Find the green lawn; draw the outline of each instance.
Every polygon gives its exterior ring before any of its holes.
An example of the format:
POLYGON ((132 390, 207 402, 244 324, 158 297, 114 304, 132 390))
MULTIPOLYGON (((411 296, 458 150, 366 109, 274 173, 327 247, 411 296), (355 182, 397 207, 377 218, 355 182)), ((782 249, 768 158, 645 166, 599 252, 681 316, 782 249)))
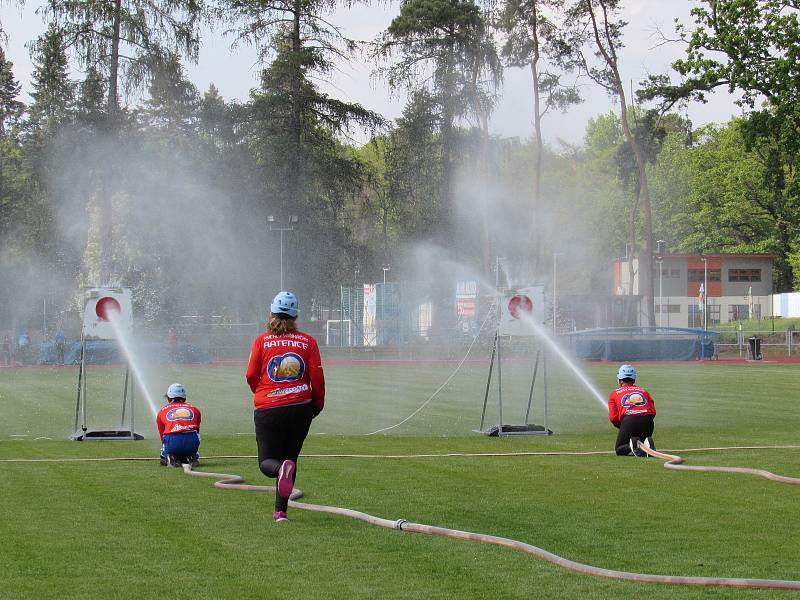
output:
MULTIPOLYGON (((384 517, 499 535, 531 543, 571 559, 606 568, 658 574, 800 579, 799 488, 744 475, 673 472, 651 459, 618 458, 610 455, 398 458, 332 458, 330 454, 392 455, 610 450, 615 436, 599 403, 564 370, 550 367, 550 437, 487 438, 470 432, 478 425, 487 369, 467 366, 415 417, 388 435, 362 435, 401 421, 428 399, 452 372, 453 366, 328 366, 328 407, 314 424, 300 461, 298 484, 309 502, 347 507, 384 517)), ((211 480, 191 478, 151 461, 108 462, 1 462, 0 525, 1 598, 608 598, 787 597, 791 592, 687 588, 634 584, 577 575, 512 550, 388 530, 341 517, 293 510, 285 527, 272 523, 272 496, 214 489, 211 480)), ((796 365, 640 364, 640 382, 653 392, 658 408, 655 441, 662 448, 800 444, 796 365)), ((136 428, 149 439, 139 442, 71 442, 77 374, 73 369, 0 369, 0 459, 156 456, 158 447, 149 410, 139 402, 136 428)), ((240 368, 179 368, 150 371, 148 379, 159 394, 174 380, 182 381, 204 413, 202 453, 205 457, 255 454, 250 397, 240 368)), ((800 477, 800 449, 686 452, 687 463, 759 467, 800 477)), ((118 369, 90 370, 90 427, 118 426, 122 381, 118 369)), ((521 422, 528 391, 530 365, 510 361, 504 368, 504 421, 521 422)), ((252 483, 267 483, 252 458, 206 458, 201 469, 242 474, 252 483)), ((617 365, 589 365, 586 372, 605 396, 613 384, 617 365)), ((541 422, 541 396, 537 385, 534 421, 541 422)), ((496 397, 492 394, 488 422, 496 419, 496 397)))

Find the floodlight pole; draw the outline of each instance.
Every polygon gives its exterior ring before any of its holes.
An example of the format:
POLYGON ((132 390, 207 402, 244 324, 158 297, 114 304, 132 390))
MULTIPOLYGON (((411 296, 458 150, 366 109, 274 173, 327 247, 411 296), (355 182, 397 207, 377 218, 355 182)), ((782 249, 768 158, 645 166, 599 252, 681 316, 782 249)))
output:
POLYGON ((703 306, 703 327, 704 333, 707 328, 707 312, 708 284, 708 276, 707 261, 707 257, 702 257, 704 264, 704 283, 703 306))
POLYGON ((553 333, 555 337, 557 330, 557 257, 562 253, 553 253, 553 333))
POLYGON ((296 215, 290 215, 289 220, 290 227, 275 227, 274 224, 275 220, 274 216, 270 215, 267 218, 267 224, 269 227, 270 231, 278 231, 280 235, 280 290, 284 290, 284 273, 283 264, 284 246, 283 242, 284 238, 283 234, 287 231, 294 231, 295 227, 294 227, 299 221, 299 217, 296 215))
POLYGON ((704 278, 703 309, 703 334, 701 338, 701 359, 705 359, 704 352, 706 338, 707 318, 707 308, 708 286, 708 278, 707 257, 704 256, 700 258, 704 261, 704 278))

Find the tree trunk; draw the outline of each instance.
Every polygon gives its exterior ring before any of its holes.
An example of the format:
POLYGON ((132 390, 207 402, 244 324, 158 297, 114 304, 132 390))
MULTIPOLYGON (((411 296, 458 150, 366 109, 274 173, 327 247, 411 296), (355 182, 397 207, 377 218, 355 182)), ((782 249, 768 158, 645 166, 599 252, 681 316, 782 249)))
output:
POLYGON ((107 135, 111 137, 109 150, 105 158, 106 163, 102 178, 102 192, 100 223, 100 285, 110 284, 113 265, 113 180, 114 160, 113 156, 114 146, 113 138, 118 126, 119 99, 118 94, 120 33, 121 25, 121 0, 114 0, 113 7, 113 35, 111 47, 111 57, 109 71, 109 80, 107 104, 107 112, 108 126, 107 135))
POLYGON ((490 138, 489 133, 488 112, 481 103, 478 88, 478 80, 480 69, 480 62, 476 61, 472 74, 473 110, 480 120, 480 165, 479 169, 480 177, 480 193, 482 197, 483 216, 482 231, 482 262, 483 274, 488 277, 491 273, 492 265, 490 227, 490 211, 487 203, 488 197, 487 191, 489 183, 490 172, 489 167, 489 144, 490 138))
POLYGON ((597 46, 612 74, 614 82, 614 87, 621 105, 621 117, 623 130, 626 140, 633 151, 638 173, 639 197, 644 215, 645 241, 645 251, 644 256, 639 256, 639 275, 640 293, 644 292, 645 309, 649 326, 655 327, 654 295, 652 271, 653 267, 653 249, 652 218, 648 184, 645 164, 641 149, 630 129, 628 121, 628 112, 624 87, 620 76, 617 59, 608 26, 608 17, 604 0, 599 0, 604 12, 604 21, 605 37, 609 45, 607 50, 600 39, 600 33, 591 0, 587 0, 587 5, 592 22, 595 39, 597 46))
MULTIPOLYGON (((300 206, 298 195, 301 190, 304 169, 301 144, 302 140, 302 117, 301 84, 302 72, 299 63, 295 68, 291 85, 292 93, 290 131, 292 148, 289 160, 290 168, 288 190, 283 202, 283 213, 287 212, 290 206, 300 206), (294 194, 294 199, 290 196, 294 194)), ((301 13, 303 9, 301 0, 295 0, 293 8, 293 21, 291 39, 293 56, 296 61, 302 51, 301 28, 301 13)))
POLYGON ((787 223, 781 222, 778 227, 781 250, 781 257, 779 271, 781 275, 781 279, 779 292, 789 292, 793 291, 793 269, 791 263, 786 259, 791 251, 791 243, 787 223))
POLYGON ((540 103, 540 93, 538 75, 538 66, 540 59, 538 32, 538 11, 534 2, 531 25, 533 53, 530 64, 533 82, 534 119, 536 156, 534 166, 534 176, 531 218, 531 256, 533 281, 539 274, 542 246, 542 229, 540 225, 541 195, 541 172, 543 147, 541 123, 542 117, 540 103))

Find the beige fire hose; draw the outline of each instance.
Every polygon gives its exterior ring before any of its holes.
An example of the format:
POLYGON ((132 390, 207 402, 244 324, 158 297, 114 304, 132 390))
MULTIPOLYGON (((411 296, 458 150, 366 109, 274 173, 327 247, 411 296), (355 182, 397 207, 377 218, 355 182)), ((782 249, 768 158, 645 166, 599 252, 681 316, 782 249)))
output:
POLYGON ((659 458, 666 461, 663 467, 671 469, 706 472, 723 472, 745 474, 760 476, 778 482, 790 484, 800 484, 800 478, 795 478, 779 475, 763 469, 759 469, 739 467, 701 466, 692 466, 683 464, 683 458, 679 456, 658 451, 647 447, 640 442, 638 447, 652 457, 659 458))
MULTIPOLYGON (((567 559, 533 545, 503 537, 451 529, 410 522, 404 519, 389 520, 346 508, 296 502, 304 494, 297 488, 292 492, 290 505, 294 508, 315 512, 321 512, 349 517, 382 527, 409 532, 440 536, 460 540, 468 540, 510 548, 539 558, 563 568, 580 574, 643 583, 653 583, 696 586, 800 590, 800 581, 782 580, 709 577, 695 577, 643 574, 600 568, 567 559)), ((214 484, 216 488, 275 493, 275 486, 245 485, 243 477, 236 475, 193 471, 190 465, 184 464, 183 469, 187 475, 217 479, 214 484)), ((724 470, 732 472, 748 472, 761 471, 750 469, 678 466, 682 458, 644 448, 650 455, 670 461, 665 467, 697 470, 724 470)), ((769 473, 770 478, 789 483, 800 483, 800 480, 780 476, 764 471, 755 474, 769 473)))

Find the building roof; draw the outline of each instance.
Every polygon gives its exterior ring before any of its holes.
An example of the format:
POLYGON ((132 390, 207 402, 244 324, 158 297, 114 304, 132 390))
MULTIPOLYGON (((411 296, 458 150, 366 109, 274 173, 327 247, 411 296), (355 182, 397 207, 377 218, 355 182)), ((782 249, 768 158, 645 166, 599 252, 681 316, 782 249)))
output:
MULTIPOLYGON (((675 258, 722 258, 745 259, 766 259, 775 260, 776 255, 768 253, 719 253, 697 254, 666 253, 662 256, 664 259, 675 258)), ((614 260, 614 262, 627 262, 627 257, 621 257, 614 260)))

